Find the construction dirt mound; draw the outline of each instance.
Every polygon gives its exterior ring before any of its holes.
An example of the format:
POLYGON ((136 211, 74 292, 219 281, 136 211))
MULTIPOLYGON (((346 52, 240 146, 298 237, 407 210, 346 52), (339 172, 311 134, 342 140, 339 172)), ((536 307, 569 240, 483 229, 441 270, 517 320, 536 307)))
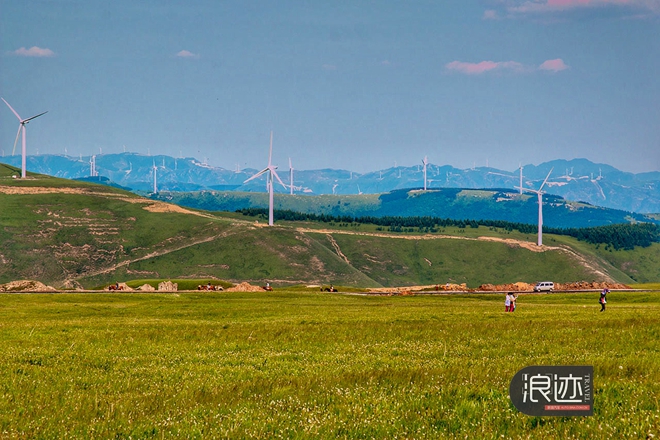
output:
POLYGON ((19 280, 0 285, 0 292, 48 292, 57 291, 54 287, 46 285, 38 281, 28 280, 19 280))
POLYGON ((555 290, 599 290, 607 288, 611 290, 624 289, 630 289, 631 287, 627 285, 622 283, 602 282, 588 282, 580 281, 582 282, 566 283, 555 283, 555 290))
MULTIPOLYGON (((630 289, 630 287, 621 283, 595 282, 591 282, 579 281, 581 282, 563 283, 555 283, 554 290, 559 291, 601 290, 606 288, 611 290, 626 289, 630 289)), ((489 284, 482 284, 476 291, 496 291, 501 292, 505 291, 518 292, 533 292, 535 284, 532 284, 521 282, 497 285, 489 284)))
POLYGON ((436 290, 449 291, 468 291, 467 285, 465 283, 459 284, 448 283, 443 285, 439 285, 436 289, 436 290))
POLYGON ((232 287, 225 289, 225 291, 230 292, 251 292, 264 291, 264 288, 257 286, 252 285, 246 282, 242 282, 242 283, 236 285, 232 287))

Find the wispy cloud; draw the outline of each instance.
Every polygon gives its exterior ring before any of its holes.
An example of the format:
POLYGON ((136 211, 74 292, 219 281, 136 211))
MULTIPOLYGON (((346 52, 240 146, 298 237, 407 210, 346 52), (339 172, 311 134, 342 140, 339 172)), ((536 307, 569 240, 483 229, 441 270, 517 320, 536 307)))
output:
POLYGON ((483 61, 476 63, 457 61, 453 61, 444 65, 447 70, 469 75, 479 75, 491 72, 506 72, 522 74, 523 73, 531 73, 537 71, 545 71, 558 72, 569 68, 562 59, 545 60, 539 67, 532 66, 528 66, 515 61, 504 61, 500 62, 488 61, 483 61))
POLYGON ((660 1, 656 0, 511 0, 506 2, 505 11, 510 16, 520 16, 553 13, 567 13, 571 11, 581 10, 609 8, 618 8, 623 14, 628 15, 641 13, 652 14, 660 14, 660 1))
POLYGON ((54 57, 55 53, 50 49, 46 48, 42 48, 35 46, 28 49, 22 47, 10 53, 18 56, 29 57, 54 57))
POLYGON ((485 12, 484 10, 483 19, 486 20, 497 20, 500 18, 496 10, 486 10, 485 12))
POLYGON ((323 64, 322 67, 323 70, 337 70, 337 66, 333 64, 323 64))
POLYGON ((506 71, 521 72, 524 70, 524 66, 520 63, 513 61, 496 62, 492 61, 483 61, 476 63, 457 61, 453 61, 445 65, 448 70, 470 75, 477 75, 493 71, 506 71))
POLYGON ((558 58, 559 59, 547 60, 539 66, 539 70, 543 70, 548 71, 557 72, 565 70, 569 68, 569 66, 565 64, 563 60, 558 58))
POLYGON ((176 54, 177 57, 182 58, 191 58, 196 59, 200 57, 200 55, 198 54, 193 53, 187 50, 182 50, 176 54))

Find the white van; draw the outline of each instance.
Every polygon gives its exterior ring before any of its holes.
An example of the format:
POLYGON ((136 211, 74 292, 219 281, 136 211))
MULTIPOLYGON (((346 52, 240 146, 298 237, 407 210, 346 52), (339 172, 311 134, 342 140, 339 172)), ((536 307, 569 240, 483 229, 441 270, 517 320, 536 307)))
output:
POLYGON ((543 291, 550 292, 554 291, 554 284, 555 283, 546 281, 547 282, 539 282, 535 285, 534 290, 535 292, 539 292, 543 291))

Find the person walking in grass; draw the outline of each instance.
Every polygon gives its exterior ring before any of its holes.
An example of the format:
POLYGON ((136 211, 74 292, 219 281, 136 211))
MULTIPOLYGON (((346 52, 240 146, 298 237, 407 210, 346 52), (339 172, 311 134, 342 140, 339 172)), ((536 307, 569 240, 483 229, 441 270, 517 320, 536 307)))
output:
POLYGON ((509 312, 511 308, 511 298, 510 293, 507 293, 505 299, 505 312, 509 312))
POLYGON ((601 291, 599 301, 601 305, 601 309, 600 312, 601 312, 605 311, 606 303, 607 303, 606 298, 607 293, 609 293, 609 289, 605 288, 601 291))
POLYGON ((516 306, 517 298, 518 296, 512 293, 510 294, 511 298, 511 302, 510 311, 513 312, 516 310, 516 306))

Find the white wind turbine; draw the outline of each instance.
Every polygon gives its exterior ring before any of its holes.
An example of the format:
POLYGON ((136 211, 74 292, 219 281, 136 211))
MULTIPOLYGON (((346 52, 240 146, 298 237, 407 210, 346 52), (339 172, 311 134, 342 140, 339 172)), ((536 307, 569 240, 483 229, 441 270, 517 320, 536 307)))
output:
MULTIPOLYGON (((519 189, 521 196, 523 192, 523 167, 520 163, 519 168, 519 186, 513 188, 519 189)), ((494 172, 489 172, 486 174, 492 175, 496 175, 508 178, 515 178, 515 176, 511 176, 511 175, 494 172)))
POLYGON ((294 183, 293 172, 294 170, 292 166, 291 158, 289 158, 289 167, 290 187, 290 194, 293 195, 294 193, 294 183))
POLYGON ((286 186, 279 177, 276 172, 277 166, 272 165, 272 149, 273 133, 271 130, 269 155, 268 166, 243 182, 245 183, 258 177, 268 172, 267 181, 267 185, 269 193, 269 226, 273 226, 273 176, 277 179, 282 186, 286 189, 286 186))
POLYGON ((153 162, 153 193, 156 194, 157 194, 157 167, 155 164, 155 159, 153 162))
POLYGON ((98 174, 96 170, 96 155, 92 155, 91 157, 90 155, 90 177, 94 177, 99 175, 98 174))
POLYGON ((426 155, 422 161, 423 166, 424 184, 424 191, 428 190, 427 189, 427 168, 428 162, 427 157, 426 155))
POLYGON ((522 190, 532 192, 537 194, 538 200, 538 232, 537 245, 542 247, 542 228, 543 224, 542 203, 542 197, 545 193, 542 189, 548 180, 551 173, 552 173, 553 169, 551 169, 547 176, 538 190, 528 189, 529 188, 516 187, 522 190))
POLYGON ((44 112, 26 119, 22 119, 19 115, 4 98, 1 98, 19 120, 19 127, 12 152, 12 156, 14 155, 16 146, 19 136, 22 130, 22 165, 21 178, 26 178, 26 129, 25 125, 30 121, 48 112, 44 112))

